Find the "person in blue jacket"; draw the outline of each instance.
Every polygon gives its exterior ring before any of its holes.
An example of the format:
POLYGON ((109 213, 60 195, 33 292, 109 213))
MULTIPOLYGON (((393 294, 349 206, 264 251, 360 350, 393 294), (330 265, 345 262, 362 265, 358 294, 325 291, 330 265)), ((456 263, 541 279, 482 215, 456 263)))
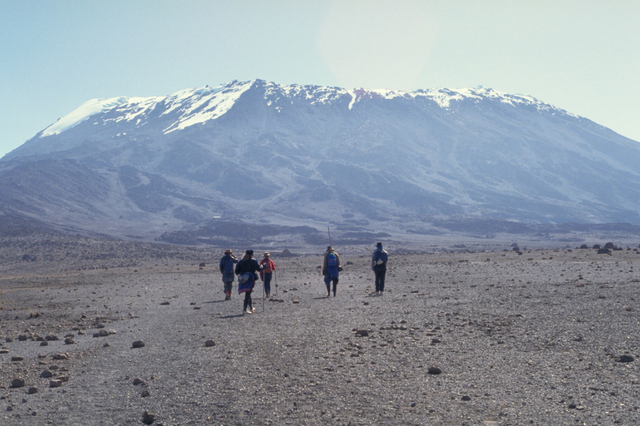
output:
POLYGON ((226 249, 223 257, 221 258, 219 267, 222 275, 222 279, 224 286, 225 300, 230 300, 232 292, 232 286, 235 278, 234 269, 235 263, 238 263, 238 261, 233 254, 232 249, 226 249))
POLYGON ((338 254, 332 247, 333 246, 328 246, 324 256, 323 262, 322 273, 324 277, 324 281, 326 285, 327 291, 327 297, 331 296, 331 284, 333 281, 333 292, 334 298, 336 295, 336 291, 339 280, 339 272, 341 268, 340 261, 338 254))
POLYGON ((381 296, 383 294, 385 282, 386 268, 387 263, 388 259, 388 254, 383 248, 381 242, 377 242, 376 249, 372 252, 371 265, 373 271, 375 276, 375 282, 376 294, 381 296))
POLYGON ((258 262, 253 257, 253 250, 247 250, 245 254, 237 264, 235 270, 236 275, 238 275, 238 293, 240 294, 245 293, 243 312, 244 313, 252 314, 255 310, 252 304, 251 293, 258 277, 256 273, 262 269, 258 262))

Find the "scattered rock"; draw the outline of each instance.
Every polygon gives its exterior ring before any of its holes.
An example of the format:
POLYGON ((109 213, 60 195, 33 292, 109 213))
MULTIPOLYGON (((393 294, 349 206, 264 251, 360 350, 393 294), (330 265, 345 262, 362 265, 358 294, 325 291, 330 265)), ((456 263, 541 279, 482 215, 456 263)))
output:
POLYGON ((142 391, 141 396, 143 398, 149 397, 150 395, 150 394, 149 390, 146 390, 146 389, 142 391))
POLYGON ((464 401, 470 401, 471 399, 471 397, 467 395, 465 395, 461 397, 461 400, 464 401))
POLYGON ((9 350, 7 349, 0 349, 0 354, 5 354, 9 353, 9 350))
POLYGON ((366 330, 358 330, 355 332, 355 336, 358 337, 367 337, 369 334, 370 333, 366 330))
POLYGON ((19 341, 26 341, 28 339, 26 335, 19 335, 18 338, 19 341))
POLYGON ((93 337, 104 337, 109 335, 109 332, 107 330, 103 329, 98 332, 93 334, 93 337))
POLYGON ((42 341, 40 344, 40 346, 48 346, 48 342, 45 340, 46 341, 42 341))
POLYGON ((12 388, 17 388, 24 387, 26 384, 25 380, 21 378, 16 378, 12 380, 11 385, 12 388))
POLYGON ((632 362, 636 359, 633 356, 624 354, 626 355, 621 355, 616 358, 616 361, 622 363, 627 363, 632 362))
POLYGON ((28 390, 28 394, 34 394, 38 392, 38 389, 35 387, 30 387, 28 390))
POLYGON ((12 356, 11 360, 12 362, 16 362, 23 361, 24 359, 24 357, 20 356, 12 356))
POLYGON ((161 303, 159 304, 161 305, 170 305, 170 302, 169 301, 165 301, 161 303))
POLYGON ((61 380, 51 380, 49 385, 51 388, 60 387, 62 386, 63 381, 61 380))
POLYGON ((440 368, 433 366, 432 366, 428 368, 428 374, 437 375, 442 373, 442 371, 440 368))
POLYGON ((145 411, 143 414, 142 419, 145 424, 150 424, 154 423, 155 419, 155 415, 145 410, 145 411))
POLYGON ((140 385, 145 385, 145 383, 142 379, 138 378, 137 378, 133 380, 133 385, 137 386, 140 385))
POLYGON ((137 340, 139 341, 134 341, 132 344, 132 348, 140 348, 145 346, 145 342, 141 340, 137 340))
POLYGON ((57 360, 68 360, 69 358, 69 357, 68 353, 63 353, 61 354, 54 354, 52 357, 52 359, 57 360))
POLYGON ((49 370, 44 370, 40 375, 41 378, 49 378, 53 376, 53 373, 49 370))
POLYGON ((75 344, 75 342, 73 338, 66 338, 64 341, 64 343, 68 345, 71 344, 75 344))
POLYGON ((441 341, 441 340, 437 338, 432 338, 431 340, 431 344, 434 345, 442 342, 441 341))
POLYGON ((212 340, 207 340, 205 343, 205 347, 211 347, 215 346, 215 342, 212 340))
POLYGON ((58 336, 54 335, 47 335, 46 337, 45 335, 45 340, 48 341, 55 341, 59 340, 58 336))

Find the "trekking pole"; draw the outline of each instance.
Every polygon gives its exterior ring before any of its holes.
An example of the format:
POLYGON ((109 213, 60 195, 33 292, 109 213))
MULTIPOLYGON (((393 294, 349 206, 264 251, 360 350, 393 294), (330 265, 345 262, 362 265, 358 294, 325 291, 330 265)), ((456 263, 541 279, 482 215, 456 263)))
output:
POLYGON ((330 231, 330 227, 328 227, 328 234, 329 242, 329 246, 332 246, 331 241, 330 231))
POLYGON ((278 291, 277 276, 277 270, 274 270, 274 279, 276 291, 276 295, 275 293, 276 299, 278 295, 278 291))
POLYGON ((264 281, 263 283, 263 290, 262 305, 263 311, 264 313, 265 305, 265 290, 264 281))

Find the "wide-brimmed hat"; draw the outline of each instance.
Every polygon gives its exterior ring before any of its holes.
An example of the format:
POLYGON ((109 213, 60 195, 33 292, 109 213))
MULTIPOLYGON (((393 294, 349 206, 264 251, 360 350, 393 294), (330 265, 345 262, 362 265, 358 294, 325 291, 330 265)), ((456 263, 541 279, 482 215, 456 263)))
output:
POLYGON ((333 249, 333 248, 331 245, 327 247, 327 251, 332 251, 333 249))
POLYGON ((377 242, 376 245, 378 247, 382 247, 382 242, 377 242))
POLYGON ((270 253, 269 252, 265 252, 264 255, 264 257, 269 257, 270 255, 270 253))
POLYGON ((225 254, 231 254, 233 253, 231 249, 226 249, 224 253, 225 254))

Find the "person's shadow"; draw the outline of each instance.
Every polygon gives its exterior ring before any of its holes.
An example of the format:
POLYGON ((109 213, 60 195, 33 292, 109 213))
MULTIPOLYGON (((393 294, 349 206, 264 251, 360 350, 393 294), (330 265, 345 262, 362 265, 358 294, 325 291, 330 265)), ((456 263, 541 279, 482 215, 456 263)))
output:
POLYGON ((245 316, 242 314, 239 314, 235 315, 229 315, 218 317, 218 319, 226 319, 242 317, 245 316))

